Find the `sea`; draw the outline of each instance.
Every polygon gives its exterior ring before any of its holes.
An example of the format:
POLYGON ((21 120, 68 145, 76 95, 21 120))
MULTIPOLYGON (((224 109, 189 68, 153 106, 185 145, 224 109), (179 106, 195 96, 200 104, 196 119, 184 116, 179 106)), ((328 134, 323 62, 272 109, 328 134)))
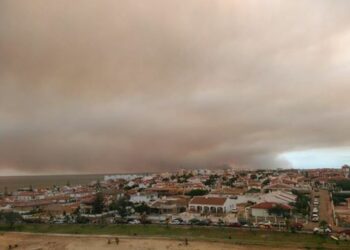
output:
POLYGON ((105 174, 84 174, 82 175, 51 175, 29 176, 0 176, 0 193, 7 189, 8 192, 16 191, 17 189, 30 187, 37 188, 42 188, 53 187, 54 185, 59 186, 70 184, 71 185, 79 185, 77 184, 85 185, 89 184, 94 181, 103 181, 105 174))

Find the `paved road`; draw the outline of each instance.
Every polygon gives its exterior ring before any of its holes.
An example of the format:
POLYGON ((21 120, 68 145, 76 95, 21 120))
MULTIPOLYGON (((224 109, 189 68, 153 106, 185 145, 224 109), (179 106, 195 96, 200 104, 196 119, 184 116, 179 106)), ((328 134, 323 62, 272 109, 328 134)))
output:
POLYGON ((332 215, 332 211, 330 198, 329 191, 327 190, 321 190, 319 191, 320 199, 319 197, 320 203, 319 209, 320 217, 320 221, 324 220, 328 222, 330 225, 334 226, 332 215))
POLYGON ((329 192, 328 190, 320 190, 317 192, 313 191, 311 195, 311 213, 313 208, 313 203, 315 196, 319 195, 319 222, 310 222, 307 226, 306 229, 311 229, 315 227, 319 227, 319 223, 320 221, 324 220, 328 222, 333 228, 334 226, 334 222, 332 217, 332 213, 330 197, 329 192))

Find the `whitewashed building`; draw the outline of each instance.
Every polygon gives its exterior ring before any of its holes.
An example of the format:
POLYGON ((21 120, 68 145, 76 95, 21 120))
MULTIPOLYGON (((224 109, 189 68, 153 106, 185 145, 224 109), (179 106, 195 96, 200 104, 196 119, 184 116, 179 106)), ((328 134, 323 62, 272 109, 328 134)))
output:
POLYGON ((266 217, 271 216, 269 212, 269 210, 275 207, 279 206, 286 211, 288 211, 290 212, 292 208, 289 206, 284 204, 280 204, 272 202, 261 202, 263 203, 259 203, 251 207, 251 213, 253 217, 266 217))
POLYGON ((158 195, 157 193, 143 192, 144 193, 137 192, 139 193, 132 194, 130 197, 130 202, 135 203, 149 203, 154 201, 158 199, 158 195))
POLYGON ((235 209, 234 203, 232 202, 230 198, 224 197, 199 196, 192 198, 189 203, 189 210, 190 212, 214 214, 221 214, 230 212, 235 209))

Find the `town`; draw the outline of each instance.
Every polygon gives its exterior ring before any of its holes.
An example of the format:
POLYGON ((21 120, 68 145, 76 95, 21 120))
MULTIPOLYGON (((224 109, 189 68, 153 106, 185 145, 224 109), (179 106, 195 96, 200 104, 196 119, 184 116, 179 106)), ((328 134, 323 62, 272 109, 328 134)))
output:
POLYGON ((69 224, 160 224, 182 226, 190 225, 232 227, 250 230, 270 230, 295 232, 299 231, 312 232, 316 234, 326 234, 337 239, 350 239, 350 168, 347 164, 337 169, 322 169, 298 170, 294 169, 262 170, 244 170, 239 171, 230 169, 220 170, 180 170, 175 173, 106 175, 103 181, 95 181, 87 185, 67 185, 50 187, 44 189, 33 186, 21 188, 12 192, 5 190, 0 195, 0 217, 2 222, 11 225, 26 223, 69 224))

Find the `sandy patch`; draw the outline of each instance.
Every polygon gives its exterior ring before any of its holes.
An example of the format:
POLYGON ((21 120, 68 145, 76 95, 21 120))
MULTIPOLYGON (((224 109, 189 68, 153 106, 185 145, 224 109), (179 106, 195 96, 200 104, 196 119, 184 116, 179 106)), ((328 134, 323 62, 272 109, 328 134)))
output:
POLYGON ((9 245, 17 245, 16 250, 85 250, 89 249, 98 250, 102 249, 135 250, 203 250, 250 250, 255 249, 266 250, 271 248, 253 246, 241 246, 229 244, 212 242, 194 241, 189 241, 189 244, 186 246, 184 241, 163 239, 145 238, 119 237, 119 243, 115 243, 115 236, 64 236, 42 235, 28 234, 10 233, 0 234, 0 250, 7 249, 9 245))

